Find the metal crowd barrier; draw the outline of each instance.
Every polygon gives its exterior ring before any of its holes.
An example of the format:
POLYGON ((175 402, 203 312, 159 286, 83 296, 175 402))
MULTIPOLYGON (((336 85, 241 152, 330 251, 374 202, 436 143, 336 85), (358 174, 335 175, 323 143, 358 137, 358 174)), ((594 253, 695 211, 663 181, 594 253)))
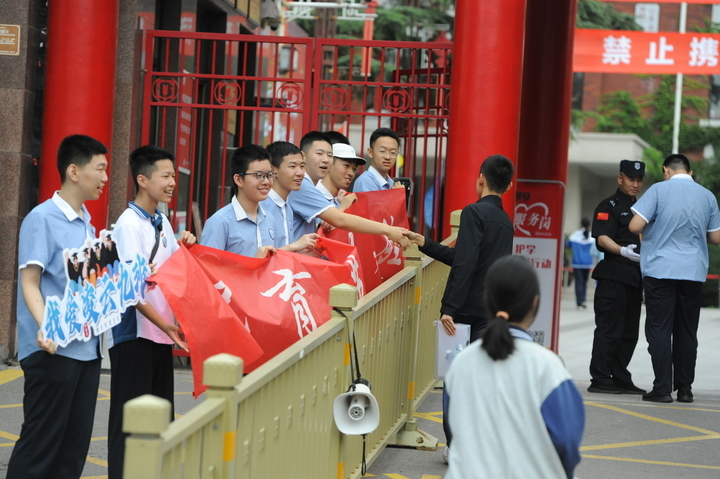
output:
MULTIPOLYGON (((124 430, 130 434, 126 444, 124 479, 231 478, 263 479, 298 478, 318 479, 325 478, 352 479, 359 477, 363 450, 361 437, 341 435, 334 423, 332 409, 334 399, 347 390, 352 381, 350 368, 351 348, 349 339, 354 331, 362 377, 370 381, 380 409, 380 426, 367 437, 366 460, 370 465, 387 445, 435 449, 438 441, 417 428, 413 416, 418 406, 435 385, 434 371, 436 330, 432 320, 437 319, 449 267, 427 258, 414 247, 406 252, 405 268, 359 301, 355 287, 339 285, 331 289, 330 304, 344 313, 348 319, 334 311, 329 321, 244 378, 241 358, 223 354, 208 359, 204 365, 204 381, 209 387, 206 399, 181 418, 169 424, 170 402, 147 394, 125 404, 124 430)), ((455 231, 444 243, 451 244, 457 238, 455 231)), ((459 212, 455 212, 451 224, 459 224, 459 212)))

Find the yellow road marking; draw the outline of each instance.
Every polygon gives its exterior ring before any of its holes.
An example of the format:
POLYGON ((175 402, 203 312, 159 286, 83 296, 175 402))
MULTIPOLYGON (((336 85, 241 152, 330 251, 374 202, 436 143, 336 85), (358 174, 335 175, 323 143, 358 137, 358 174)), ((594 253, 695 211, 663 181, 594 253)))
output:
POLYGON ((383 475, 391 479, 408 479, 407 477, 399 474, 391 473, 384 473, 383 475))
POLYGON ((110 396, 110 392, 106 390, 100 389, 98 389, 98 394, 105 396, 109 398, 110 396))
POLYGON ((0 385, 10 382, 23 376, 23 371, 20 369, 7 369, 0 372, 0 385))
POLYGON ((8 405, 2 405, 1 404, 0 409, 8 408, 11 408, 22 407, 22 404, 12 404, 8 405))
POLYGON ((660 461, 645 460, 628 458, 623 458, 606 456, 588 455, 582 455, 583 458, 603 459, 608 460, 620 461, 625 462, 632 462, 649 464, 660 465, 705 469, 720 470, 720 467, 716 466, 709 466, 692 464, 680 463, 676 463, 660 461))
POLYGON ((606 404, 587 402, 586 404, 588 405, 606 409, 618 412, 650 421, 673 426, 689 430, 708 435, 719 435, 719 433, 712 431, 683 424, 650 416, 638 413, 606 404))
POLYGON ((13 441, 17 441, 19 438, 19 436, 13 434, 8 432, 2 431, 0 429, 0 437, 13 441))
POLYGON ((88 462, 105 467, 107 467, 107 461, 96 458, 89 456, 86 457, 86 462, 88 462))
MULTIPOLYGON (((673 409, 691 411, 711 412, 720 413, 720 408, 711 409, 705 408, 695 407, 673 406, 660 405, 655 403, 651 404, 647 403, 632 403, 612 402, 612 404, 616 405, 636 407, 652 408, 661 409, 673 409)), ((585 405, 589 405, 606 404, 600 401, 584 401, 585 405)))
POLYGON ((102 475, 100 476, 84 476, 80 478, 82 479, 106 479, 109 477, 106 475, 102 475))
POLYGON ((433 475, 424 475, 420 478, 423 479, 441 479, 441 476, 433 475))
POLYGON ((667 439, 662 439, 642 441, 609 444, 590 446, 584 446, 579 449, 582 451, 591 451, 595 450, 641 446, 665 444, 685 442, 714 439, 720 439, 720 434, 716 434, 714 435, 707 435, 686 437, 667 439))
POLYGON ((428 420, 439 423, 442 423, 442 412, 438 412, 422 413, 417 412, 413 415, 416 417, 428 420))

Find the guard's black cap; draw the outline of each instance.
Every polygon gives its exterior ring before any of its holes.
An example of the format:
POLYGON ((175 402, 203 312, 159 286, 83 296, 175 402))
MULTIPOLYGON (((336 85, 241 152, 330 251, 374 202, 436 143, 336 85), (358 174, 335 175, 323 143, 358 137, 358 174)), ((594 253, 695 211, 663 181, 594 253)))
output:
POLYGON ((644 177, 645 173, 645 163, 641 161, 636 161, 622 160, 620 163, 620 173, 624 174, 630 178, 639 177, 644 177))

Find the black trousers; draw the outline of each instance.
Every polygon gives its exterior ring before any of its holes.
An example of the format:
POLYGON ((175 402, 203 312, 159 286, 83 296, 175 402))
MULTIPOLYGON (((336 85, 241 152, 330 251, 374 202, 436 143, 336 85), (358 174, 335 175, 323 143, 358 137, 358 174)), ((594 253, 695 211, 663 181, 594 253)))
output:
MULTIPOLYGON (((108 479, 122 479, 124 463, 125 440, 128 435, 122 431, 123 415, 123 406, 128 401, 145 394, 151 394, 168 400, 173 404, 174 394, 172 345, 159 344, 143 338, 139 338, 114 345, 109 351, 111 363, 111 393, 108 429, 108 479)), ((171 408, 171 421, 174 416, 174 408, 171 408)))
POLYGON ((9 463, 6 479, 78 479, 82 474, 90 444, 99 383, 101 360, 80 361, 39 351, 29 355, 20 362, 25 377, 23 405, 24 418, 19 439, 14 447, 9 463))
POLYGON ((662 279, 645 276, 643 281, 647 314, 645 331, 655 376, 653 391, 660 393, 669 393, 677 389, 691 387, 694 380, 698 341, 697 334, 702 298, 703 283, 694 281, 662 279))
POLYGON ((592 383, 597 386, 628 386, 632 384, 631 374, 627 369, 638 341, 642 298, 642 287, 634 287, 615 281, 607 279, 599 279, 594 296, 595 328, 590 366, 589 370, 592 378, 592 383))

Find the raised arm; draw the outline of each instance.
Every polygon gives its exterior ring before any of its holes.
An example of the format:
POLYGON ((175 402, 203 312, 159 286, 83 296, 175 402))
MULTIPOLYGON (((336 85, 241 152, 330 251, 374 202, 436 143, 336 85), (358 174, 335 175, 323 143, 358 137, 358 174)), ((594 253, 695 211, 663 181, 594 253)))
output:
POLYGON ((343 212, 336 208, 329 208, 321 213, 319 217, 323 220, 338 228, 348 231, 359 233, 385 235, 393 242, 405 249, 410 245, 410 241, 404 236, 402 228, 385 224, 343 212))

